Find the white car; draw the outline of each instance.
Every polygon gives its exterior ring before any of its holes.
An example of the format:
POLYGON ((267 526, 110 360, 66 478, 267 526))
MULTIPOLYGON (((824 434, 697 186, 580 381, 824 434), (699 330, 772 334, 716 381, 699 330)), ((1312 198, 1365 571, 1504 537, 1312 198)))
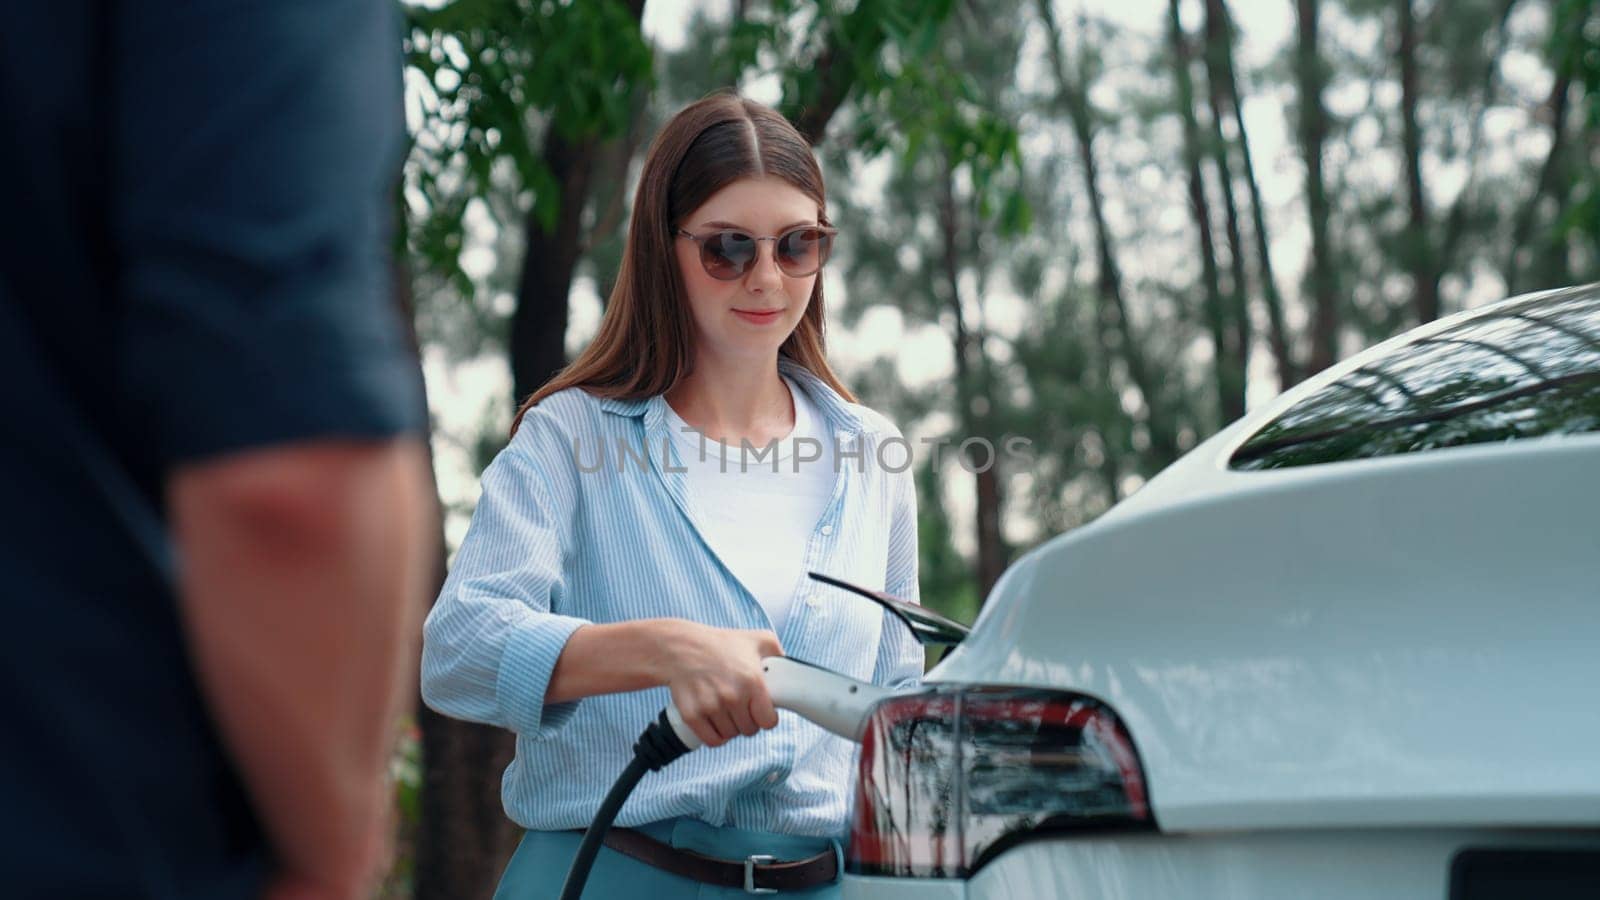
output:
POLYGON ((993 590, 969 638, 929 673, 927 691, 889 699, 875 710, 863 744, 843 895, 854 900, 1032 898, 1262 898, 1449 898, 1463 900, 1600 898, 1600 284, 1523 296, 1418 328, 1324 372, 1206 441, 1095 523, 1041 545, 1014 562, 993 590))

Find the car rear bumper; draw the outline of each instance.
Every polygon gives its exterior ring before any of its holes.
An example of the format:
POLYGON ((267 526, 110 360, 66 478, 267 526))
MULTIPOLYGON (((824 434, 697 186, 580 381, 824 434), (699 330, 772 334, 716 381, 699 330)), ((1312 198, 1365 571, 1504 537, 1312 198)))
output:
MULTIPOLYGON (((1000 900, 1004 898, 1036 898, 1040 900, 1132 900, 1157 897, 1190 900, 1281 900, 1284 896, 1316 900, 1413 900, 1451 897, 1451 869, 1461 852, 1478 848, 1564 851, 1559 862, 1570 866, 1573 851, 1600 854, 1600 829, 1589 830, 1440 830, 1384 829, 1325 831, 1310 830, 1196 835, 1127 835, 1095 839, 1044 839, 1018 845, 986 865, 969 881, 846 876, 842 893, 845 900, 1000 900)), ((1509 896, 1569 896, 1560 891, 1576 887, 1539 883, 1534 894, 1523 893, 1509 896)), ((1503 894, 1482 892, 1482 880, 1478 892, 1458 895, 1499 898, 1503 894)), ((1600 882, 1593 866, 1585 861, 1583 871, 1600 882)), ((1574 893, 1570 896, 1600 896, 1596 893, 1574 893)))

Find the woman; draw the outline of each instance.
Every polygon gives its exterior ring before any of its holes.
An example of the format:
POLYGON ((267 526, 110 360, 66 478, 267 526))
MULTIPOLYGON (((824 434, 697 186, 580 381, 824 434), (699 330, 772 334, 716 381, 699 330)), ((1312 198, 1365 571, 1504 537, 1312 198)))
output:
POLYGON ((803 896, 836 896, 838 840, 845 830, 854 746, 791 714, 777 715, 760 676, 760 659, 784 653, 863 680, 900 686, 920 678, 922 654, 910 635, 871 603, 804 577, 812 569, 914 600, 918 596, 915 497, 904 440, 886 418, 856 403, 824 360, 821 268, 832 246, 820 169, 803 137, 775 111, 732 95, 716 95, 685 108, 658 134, 645 159, 618 281, 593 344, 521 408, 509 444, 484 471, 480 504, 425 629, 422 689, 427 704, 444 714, 507 728, 517 734, 516 755, 502 780, 505 809, 527 832, 502 879, 497 898, 555 897, 579 839, 642 729, 671 700, 706 747, 645 778, 620 812, 613 841, 600 852, 585 897, 718 897, 710 883, 751 869, 757 886, 779 884, 803 896))

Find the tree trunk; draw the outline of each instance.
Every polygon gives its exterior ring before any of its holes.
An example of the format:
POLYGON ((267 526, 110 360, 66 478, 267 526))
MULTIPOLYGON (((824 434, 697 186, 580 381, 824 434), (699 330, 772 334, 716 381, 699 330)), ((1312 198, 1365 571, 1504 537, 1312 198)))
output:
MULTIPOLYGON (((418 707, 424 758, 421 829, 416 850, 415 897, 420 900, 490 897, 519 838, 519 830, 505 814, 500 796, 500 778, 514 756, 514 736, 506 730, 451 719, 418 707)), ((603 142, 597 135, 567 140, 552 123, 543 148, 544 162, 561 190, 555 228, 547 232, 531 210, 526 220, 525 245, 509 344, 514 408, 565 365, 565 339, 572 277, 585 241, 581 218, 590 193, 594 160, 603 142)), ((628 0, 636 20, 642 15, 644 0, 628 0)))
POLYGON ((1243 414, 1244 373, 1240 367, 1242 348, 1236 347, 1237 331, 1230 329, 1222 295, 1208 200, 1203 179, 1200 130, 1195 115, 1189 46, 1181 24, 1178 0, 1169 0, 1169 48, 1172 55, 1176 90, 1175 106, 1183 128, 1183 156, 1187 174, 1190 212, 1197 227, 1205 304, 1205 315, 1213 346, 1213 375, 1221 423, 1231 422, 1243 414))
POLYGON ((1440 311, 1438 291, 1440 274, 1432 249, 1431 227, 1421 172, 1421 133, 1417 114, 1420 90, 1417 57, 1417 24, 1411 0, 1397 0, 1403 155, 1409 210, 1407 233, 1400 244, 1406 254, 1413 285, 1414 311, 1419 324, 1437 319, 1440 311))
MULTIPOLYGON (((415 898, 490 897, 502 866, 514 848, 516 836, 501 808, 497 778, 484 778, 482 766, 491 766, 497 774, 510 760, 510 747, 505 734, 487 727, 446 719, 426 707, 418 696, 415 705, 416 723, 421 734, 422 776, 418 819, 411 834, 404 836, 412 848, 412 891, 415 898)), ((411 283, 404 265, 395 265, 398 302, 404 311, 413 347, 421 354, 414 325, 411 283)), ((446 542, 441 522, 437 538, 439 548, 434 597, 445 578, 446 542)), ((431 478, 434 468, 430 445, 428 470, 431 478)))
MULTIPOLYGON (((636 91, 628 130, 622 137, 606 141, 596 155, 597 187, 601 187, 594 199, 593 222, 582 242, 579 254, 586 257, 597 243, 607 240, 619 226, 626 228, 628 177, 632 161, 644 137, 643 133, 649 101, 649 92, 641 87, 636 91)), ((597 272, 596 289, 602 312, 607 308, 617 275, 616 271, 597 272)))
POLYGON ((958 238, 960 226, 954 194, 954 165, 947 160, 940 187, 939 221, 942 240, 942 260, 946 283, 947 299, 954 323, 954 350, 958 412, 962 443, 973 437, 987 441, 992 452, 985 453, 980 443, 974 442, 967 450, 966 461, 974 475, 975 497, 975 535, 977 551, 977 584, 980 606, 1004 569, 1008 555, 1001 526, 1003 500, 999 469, 999 448, 995 446, 987 425, 994 400, 978 390, 973 354, 984 352, 973 339, 972 331, 967 324, 959 287, 960 255, 958 238), (979 399, 986 405, 982 412, 978 408, 979 399))
POLYGON ((581 215, 588 197, 594 159, 601 142, 593 138, 567 141, 552 128, 545 141, 544 159, 556 183, 561 186, 560 205, 555 230, 546 232, 531 209, 526 220, 526 248, 522 262, 516 306, 512 317, 510 352, 515 407, 566 365, 564 342, 569 310, 568 297, 583 238, 581 215))
POLYGON ((1551 119, 1551 143, 1545 159, 1541 166, 1534 190, 1517 214, 1514 222, 1511 249, 1506 265, 1505 276, 1508 294, 1515 294, 1525 290, 1554 286, 1550 281, 1535 274, 1531 280, 1523 277, 1524 262, 1538 217, 1538 208, 1545 196, 1557 188, 1565 151, 1566 123, 1572 78, 1570 71, 1558 71, 1547 102, 1551 119))
POLYGON ((1128 316, 1120 275, 1097 181, 1091 118, 1086 84, 1068 74, 1060 49, 1061 37, 1049 0, 1038 0, 1039 13, 1046 27, 1051 65, 1057 84, 1058 101, 1068 113, 1081 159, 1085 193, 1088 198, 1095 235, 1098 261, 1097 288, 1099 303, 1098 314, 1106 332, 1115 332, 1119 338, 1121 355, 1131 380, 1144 402, 1152 468, 1160 469, 1179 455, 1175 429, 1167 416, 1155 378, 1143 356, 1143 348, 1128 316))
POLYGON ((1237 356, 1234 365, 1239 378, 1239 408, 1234 415, 1225 417, 1228 421, 1243 414, 1252 338, 1248 299, 1249 291, 1244 249, 1235 194, 1230 146, 1222 126, 1227 113, 1226 77, 1222 74, 1222 58, 1226 51, 1225 39, 1214 30, 1219 23, 1213 20, 1208 11, 1206 19, 1205 57, 1209 107, 1212 129, 1212 157, 1217 173, 1225 216, 1225 232, 1230 261, 1230 289, 1226 296, 1226 309, 1233 332, 1232 342, 1237 356))
POLYGON ((1300 97, 1298 131, 1306 169, 1305 182, 1311 241, 1311 256, 1308 282, 1312 311, 1309 374, 1322 370, 1338 358, 1339 308, 1334 258, 1328 226, 1330 212, 1323 172, 1323 150, 1327 132, 1327 114, 1323 99, 1325 77, 1318 47, 1318 0, 1297 0, 1298 37, 1296 57, 1297 79, 1300 97))
POLYGON ((811 64, 802 82, 807 88, 805 96, 785 96, 779 108, 814 147, 823 140, 828 124, 846 99, 857 78, 856 60, 869 58, 880 50, 888 37, 882 0, 861 0, 829 34, 826 46, 811 64))
POLYGON ((1280 390, 1286 390, 1299 380, 1283 311, 1283 303, 1272 266, 1263 204, 1255 172, 1242 113, 1242 103, 1232 60, 1231 39, 1231 22, 1223 0, 1206 0, 1206 22, 1208 45, 1216 49, 1215 64, 1234 118, 1244 175, 1249 195, 1255 247, 1268 323, 1268 340, 1274 358, 1280 390))
POLYGON ((1508 20, 1518 0, 1503 0, 1497 19, 1494 49, 1486 55, 1481 73, 1481 86, 1482 100, 1474 116, 1470 131, 1467 155, 1467 178, 1444 218, 1443 232, 1434 247, 1436 272, 1440 278, 1452 268, 1460 243, 1466 232, 1469 201, 1477 181, 1486 114, 1495 102, 1495 86, 1500 61, 1508 42, 1508 20))
MULTIPOLYGON (((430 801, 436 801, 442 794, 429 788, 427 779, 431 771, 424 767, 418 822, 401 821, 401 833, 396 835, 397 847, 409 849, 412 859, 412 888, 415 893, 417 878, 425 876, 431 878, 437 873, 452 867, 457 861, 435 857, 443 847, 440 841, 424 839, 435 819, 430 815, 430 801)), ((396 300, 411 348, 421 360, 421 347, 415 321, 415 307, 410 271, 398 256, 392 268, 396 300)), ((428 731, 422 724, 425 718, 434 714, 423 705, 419 694, 414 704, 416 722, 422 734, 422 753, 425 761, 432 752, 442 759, 449 754, 438 748, 428 749, 428 731)), ((438 564, 433 579, 435 597, 445 578, 446 541, 441 516, 436 537, 438 549, 436 559, 438 564)), ((426 447, 429 477, 437 511, 444 508, 439 499, 431 440, 426 447)), ((424 413, 428 408, 424 389, 424 413)))
MULTIPOLYGON (((422 798, 423 826, 417 846, 416 893, 418 900, 490 897, 518 839, 518 829, 505 814, 500 797, 500 777, 514 756, 514 735, 502 729, 451 719, 423 708, 419 713, 425 764, 422 798)), ((531 210, 527 218, 524 256, 509 345, 515 404, 519 404, 565 364, 564 340, 568 316, 568 295, 582 240, 580 218, 588 193, 591 165, 598 140, 567 141, 551 129, 545 142, 544 159, 562 190, 556 230, 547 233, 531 210)))
POLYGON ((788 115, 803 137, 814 146, 821 143, 826 131, 826 125, 843 102, 853 77, 848 63, 840 58, 848 53, 837 46, 830 46, 817 60, 814 67, 818 80, 818 89, 814 97, 802 107, 794 108, 788 115))
POLYGON ((503 810, 499 788, 500 775, 513 758, 512 735, 500 729, 446 718, 419 706, 418 724, 422 734, 423 778, 420 808, 421 826, 416 847, 414 892, 417 900, 491 897, 520 835, 503 810))

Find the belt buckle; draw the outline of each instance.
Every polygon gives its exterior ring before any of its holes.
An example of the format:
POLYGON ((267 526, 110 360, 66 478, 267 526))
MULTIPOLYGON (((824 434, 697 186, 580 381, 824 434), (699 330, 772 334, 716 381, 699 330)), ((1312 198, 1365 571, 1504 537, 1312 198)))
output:
POLYGON ((744 864, 743 891, 748 894, 775 894, 778 890, 771 888, 757 888, 754 882, 755 866, 771 864, 777 860, 774 856, 766 854, 752 854, 745 857, 744 864))

